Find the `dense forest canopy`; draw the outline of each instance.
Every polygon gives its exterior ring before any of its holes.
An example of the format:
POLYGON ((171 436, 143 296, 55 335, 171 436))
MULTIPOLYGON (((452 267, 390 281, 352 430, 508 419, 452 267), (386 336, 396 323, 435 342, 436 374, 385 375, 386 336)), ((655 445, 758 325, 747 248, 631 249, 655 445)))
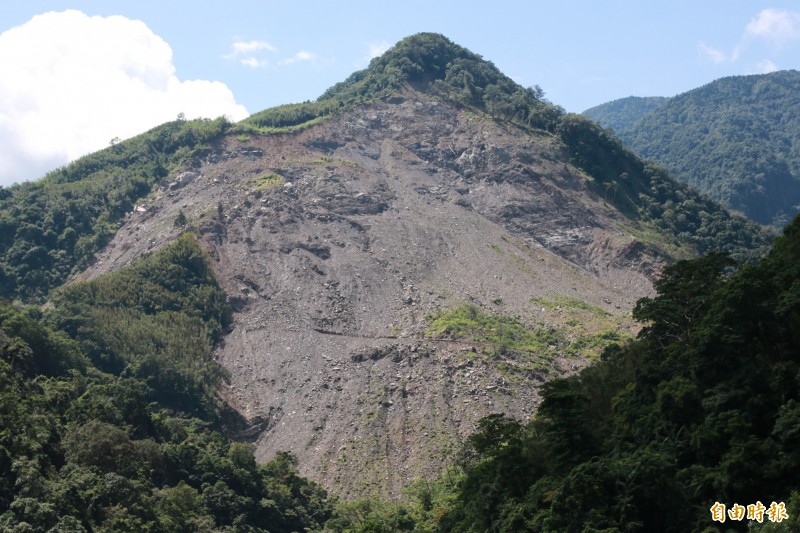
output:
POLYGON ((581 114, 607 128, 617 132, 625 131, 669 99, 662 97, 641 97, 631 96, 605 103, 583 111, 581 114))
POLYGON ((770 74, 722 78, 699 88, 668 99, 656 108, 638 118, 634 112, 626 116, 627 124, 619 114, 621 101, 613 102, 587 111, 586 115, 607 127, 612 127, 626 145, 645 157, 663 165, 677 177, 701 192, 760 223, 783 227, 800 211, 800 71, 779 71, 770 74))
POLYGON ((62 168, 52 171, 40 180, 0 188, 0 297, 30 301, 40 301, 54 288, 65 282, 69 276, 83 270, 96 252, 109 241, 126 215, 134 208, 136 202, 150 194, 158 183, 171 173, 192 152, 220 138, 230 125, 224 118, 213 120, 176 121, 164 124, 146 133, 84 157, 62 168))

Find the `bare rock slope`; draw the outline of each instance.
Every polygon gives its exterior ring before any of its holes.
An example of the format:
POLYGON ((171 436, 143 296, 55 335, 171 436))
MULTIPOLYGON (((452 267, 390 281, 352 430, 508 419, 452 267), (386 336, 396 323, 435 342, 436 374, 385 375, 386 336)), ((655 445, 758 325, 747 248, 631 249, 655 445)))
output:
POLYGON ((268 460, 277 450, 289 450, 298 457, 302 472, 340 495, 395 494, 411 479, 433 475, 449 462, 479 418, 495 411, 526 419, 537 409, 539 385, 549 377, 573 371, 586 361, 551 353, 537 370, 520 364, 514 353, 486 355, 468 339, 435 338, 426 333, 431 314, 467 303, 502 315, 515 316, 528 327, 570 327, 580 311, 562 303, 581 301, 596 314, 581 318, 589 330, 613 323, 618 330, 632 332, 628 313, 636 299, 648 293, 661 262, 625 230, 626 220, 589 189, 586 176, 567 163, 563 147, 548 134, 535 135, 459 109, 432 96, 409 91, 348 112, 299 133, 264 136, 231 136, 211 151, 195 154, 184 169, 135 210, 86 276, 92 276, 122 266, 143 253, 171 241, 182 229, 173 224, 180 210, 197 230, 236 309, 235 320, 216 356, 233 377, 224 397, 252 423, 241 437, 253 440, 259 460, 268 460))

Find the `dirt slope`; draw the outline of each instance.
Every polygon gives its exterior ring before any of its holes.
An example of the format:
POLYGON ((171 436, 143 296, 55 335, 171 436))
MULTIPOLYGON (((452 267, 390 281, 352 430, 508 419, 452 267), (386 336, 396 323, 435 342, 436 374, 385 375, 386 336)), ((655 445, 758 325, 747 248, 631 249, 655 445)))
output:
POLYGON ((515 357, 484 357, 468 342, 426 337, 426 319, 436 311, 471 302, 490 311, 516 316, 527 325, 569 325, 577 315, 562 305, 541 305, 557 296, 580 300, 605 310, 603 321, 632 332, 627 314, 637 298, 647 294, 661 262, 621 228, 626 220, 587 189, 587 178, 569 164, 558 142, 548 135, 535 136, 458 109, 429 96, 410 91, 344 114, 298 134, 229 138, 212 152, 198 154, 156 194, 135 210, 86 276, 94 276, 125 264, 146 251, 172 240, 181 230, 172 223, 182 209, 214 259, 214 269, 236 308, 234 325, 216 354, 233 378, 224 395, 253 425, 242 437, 254 440, 258 459, 266 460, 279 449, 297 454, 303 472, 340 495, 396 494, 409 479, 432 475, 449 462, 480 416, 500 411, 525 419, 534 412, 539 400, 536 388, 549 376, 572 371, 586 361, 556 356, 549 371, 509 372, 515 357))

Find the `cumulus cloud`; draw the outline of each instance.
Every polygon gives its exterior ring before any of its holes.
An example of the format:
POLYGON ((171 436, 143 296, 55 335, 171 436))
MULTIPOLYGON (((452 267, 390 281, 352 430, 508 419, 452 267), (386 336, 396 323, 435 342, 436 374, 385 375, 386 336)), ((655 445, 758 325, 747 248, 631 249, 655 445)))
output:
POLYGON ((709 45, 702 41, 698 43, 698 50, 701 57, 716 64, 737 63, 744 59, 747 65, 745 68, 748 73, 769 73, 779 69, 771 59, 755 61, 755 57, 762 53, 767 52, 767 47, 771 47, 768 52, 778 54, 785 51, 795 41, 800 41, 800 13, 774 9, 764 9, 755 16, 745 27, 739 41, 730 53, 709 45))
POLYGON ((800 40, 800 13, 770 9, 764 9, 745 27, 745 35, 749 37, 762 39, 767 41, 778 47, 782 47, 794 40, 800 40))
POLYGON ((39 14, 26 23, 0 34, 0 167, 0 184, 6 185, 39 177, 47 171, 108 145, 110 139, 130 137, 184 113, 187 118, 227 116, 236 121, 248 115, 226 85, 218 81, 180 80, 176 75, 170 46, 140 21, 120 16, 90 17, 78 10, 39 14))

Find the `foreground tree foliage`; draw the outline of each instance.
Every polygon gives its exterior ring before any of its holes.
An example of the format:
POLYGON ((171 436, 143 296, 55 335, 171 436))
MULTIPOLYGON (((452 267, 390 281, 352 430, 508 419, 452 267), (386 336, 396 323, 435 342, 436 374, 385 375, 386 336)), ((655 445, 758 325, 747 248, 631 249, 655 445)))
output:
POLYGON ((230 318, 225 297, 209 270, 206 257, 191 235, 186 235, 173 244, 116 273, 64 289, 54 300, 55 307, 45 317, 36 309, 0 304, 0 531, 16 532, 147 531, 155 532, 236 531, 301 531, 307 528, 318 529, 331 514, 325 491, 297 474, 296 459, 283 453, 267 464, 257 465, 249 444, 233 443, 220 432, 231 422, 215 392, 226 376, 211 356, 211 348, 230 318))
POLYGON ((743 266, 733 275, 729 258, 716 254, 670 266, 656 285, 657 296, 640 300, 633 315, 645 324, 637 340, 607 349, 601 360, 572 377, 548 382, 542 389, 543 401, 535 417, 526 425, 498 414, 485 418, 468 441, 455 471, 435 482, 420 485, 394 506, 372 500, 338 508, 330 524, 347 531, 576 532, 714 531, 721 523, 713 522, 710 509, 717 501, 727 505, 784 502, 789 518, 779 523, 727 519, 723 527, 735 531, 796 531, 800 523, 800 221, 798 217, 759 264, 743 266))

